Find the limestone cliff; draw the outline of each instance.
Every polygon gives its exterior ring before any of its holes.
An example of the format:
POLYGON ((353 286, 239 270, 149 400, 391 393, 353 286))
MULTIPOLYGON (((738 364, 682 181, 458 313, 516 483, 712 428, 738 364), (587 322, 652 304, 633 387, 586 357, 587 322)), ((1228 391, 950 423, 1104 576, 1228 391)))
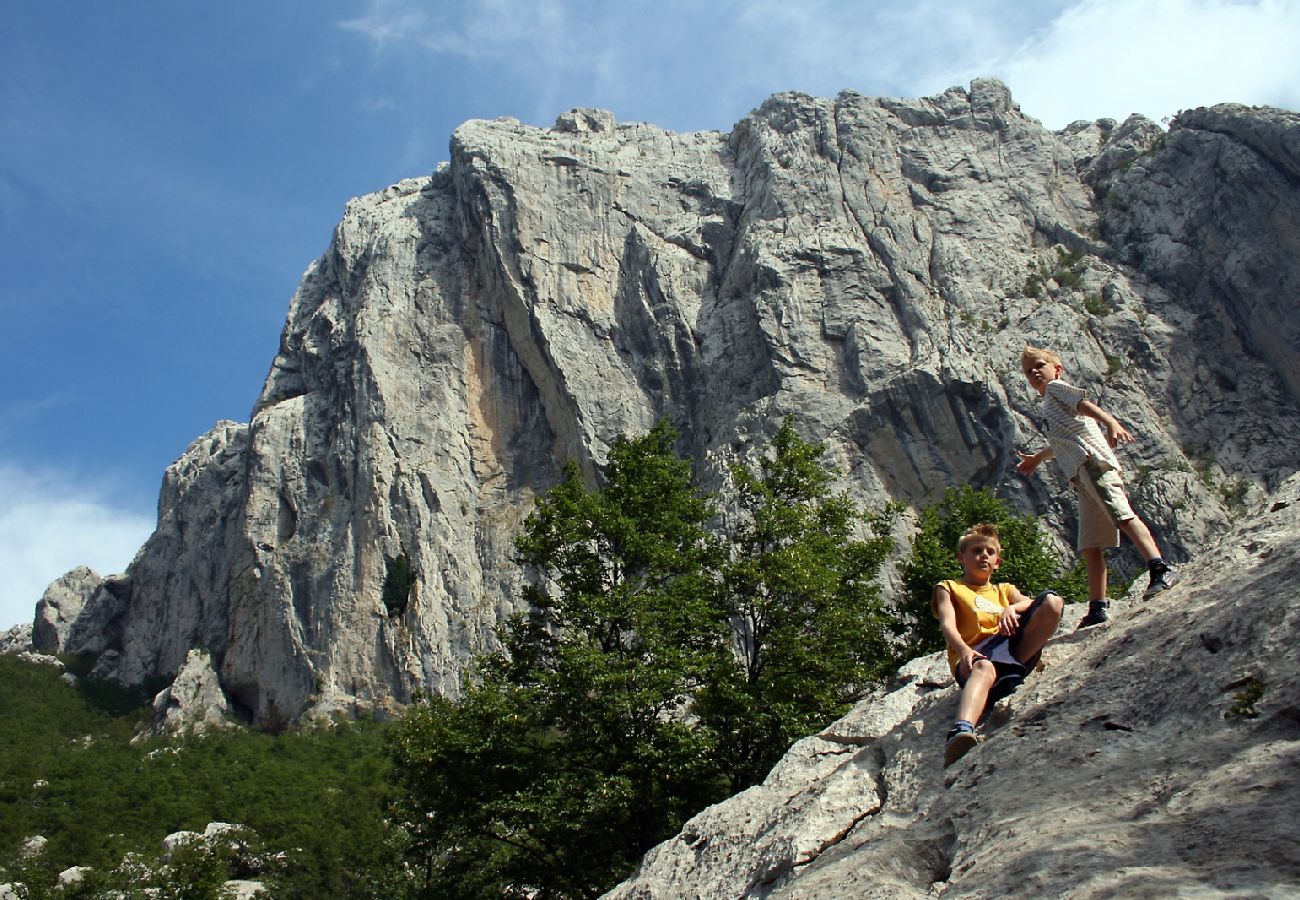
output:
POLYGON ((891 497, 918 504, 957 482, 991 486, 1068 535, 1073 506, 1057 473, 1027 482, 1012 472, 1015 447, 1037 446, 1036 401, 1018 372, 1018 354, 1025 341, 1060 348, 1069 373, 1142 438, 1126 458, 1137 502, 1175 558, 1194 552, 1298 468, 1295 292, 1300 275, 1300 123, 1293 113, 1226 106, 1183 113, 1166 134, 1147 121, 1080 123, 1055 134, 1020 112, 1003 84, 984 79, 925 100, 775 95, 729 131, 678 134, 577 109, 543 130, 508 120, 467 122, 453 134, 448 164, 349 204, 327 253, 309 268, 290 306, 278 353, 248 424, 220 422, 165 473, 156 530, 125 574, 96 583, 71 624, 45 610, 61 649, 100 654, 99 672, 131 682, 177 673, 195 648, 208 654, 226 695, 259 724, 273 728, 312 712, 375 710, 408 700, 416 689, 456 692, 464 662, 517 600, 510 542, 536 493, 554 483, 566 458, 594 471, 614 437, 668 418, 712 487, 730 462, 760 447, 789 412, 807 437, 827 441, 851 491, 869 506, 891 497), (405 555, 417 577, 405 606, 382 601, 390 561, 405 555))
POLYGON ((893 682, 820 734, 797 743, 763 783, 696 815, 678 835, 649 852, 635 875, 607 895, 612 898, 798 898, 1047 897, 1295 897, 1300 889, 1300 862, 1292 827, 1300 792, 1300 656, 1294 648, 1300 613, 1291 588, 1300 578, 1300 480, 1285 483, 1265 511, 1244 521, 1186 572, 1184 582, 1144 603, 1137 587, 1108 624, 1070 633, 1082 609, 1067 609, 1063 634, 1046 646, 1041 667, 991 718, 982 743, 946 771, 942 766, 943 736, 955 716, 958 696, 941 655, 915 660, 893 682))

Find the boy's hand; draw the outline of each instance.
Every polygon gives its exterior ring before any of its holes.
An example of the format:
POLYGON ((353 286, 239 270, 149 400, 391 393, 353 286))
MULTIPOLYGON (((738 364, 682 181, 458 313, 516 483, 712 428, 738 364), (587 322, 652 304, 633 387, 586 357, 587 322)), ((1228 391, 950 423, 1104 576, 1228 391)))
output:
POLYGON ((1115 448, 1120 443, 1132 443, 1136 440, 1133 434, 1126 429, 1122 424, 1112 418, 1107 424, 1107 440, 1111 448, 1115 448))
POLYGON ((1008 636, 1014 635, 1018 631, 1019 615, 1012 607, 1007 607, 1001 614, 998 621, 998 634, 1008 636))
POLYGON ((967 645, 961 652, 961 661, 960 666, 964 667, 967 678, 973 673, 973 668, 976 661, 986 659, 986 657, 978 653, 967 645))

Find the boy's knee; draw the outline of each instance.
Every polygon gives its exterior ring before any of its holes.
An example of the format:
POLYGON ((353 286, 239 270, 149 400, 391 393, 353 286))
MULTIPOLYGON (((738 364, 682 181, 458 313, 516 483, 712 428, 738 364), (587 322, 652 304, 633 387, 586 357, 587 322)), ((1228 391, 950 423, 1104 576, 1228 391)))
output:
POLYGON ((1058 616, 1063 613, 1064 605, 1064 600, 1062 596, 1056 592, 1049 589, 1042 592, 1039 596, 1043 608, 1050 611, 1058 616))
POLYGON ((993 678, 996 673, 994 665, 990 660, 981 658, 975 661, 972 667, 971 677, 983 680, 993 678))

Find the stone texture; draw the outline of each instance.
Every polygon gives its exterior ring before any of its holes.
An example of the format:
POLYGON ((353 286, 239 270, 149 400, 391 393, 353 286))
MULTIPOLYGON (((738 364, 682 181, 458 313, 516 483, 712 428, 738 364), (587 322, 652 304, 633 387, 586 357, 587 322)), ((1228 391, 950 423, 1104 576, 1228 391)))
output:
POLYGON ((0 635, 0 653, 15 653, 32 651, 32 641, 33 627, 31 623, 23 623, 12 626, 0 635))
POLYGON ((135 738, 132 742, 159 735, 202 734, 212 730, 232 727, 233 710, 220 685, 209 655, 206 651, 196 649, 190 651, 184 664, 169 686, 158 692, 153 701, 154 714, 150 727, 135 738))
POLYGON ((166 471, 156 530, 125 574, 103 580, 65 635, 67 649, 100 655, 95 672, 131 683, 176 675, 194 648, 209 652, 222 688, 240 713, 270 729, 310 716, 388 711, 421 689, 456 694, 466 662, 519 601, 510 543, 537 492, 555 483, 566 458, 593 474, 616 435, 670 419, 710 488, 723 488, 728 465, 757 451, 789 412, 807 437, 828 442, 847 489, 869 507, 891 498, 918 505, 952 484, 988 485, 1043 519, 1066 546, 1074 507, 1056 470, 1028 482, 1013 473, 1014 448, 1038 445, 1037 402, 1019 375, 1018 354, 1025 341, 1061 348, 1072 377, 1141 437, 1126 455, 1137 505, 1175 559, 1198 551, 1300 465, 1294 373, 1296 252, 1295 115, 1222 107, 1184 114, 1167 137, 1146 121, 1082 123, 1055 135, 1021 112, 1003 84, 983 79, 923 100, 777 94, 727 132, 676 133, 575 109, 544 130, 507 120, 466 122, 452 136, 450 160, 433 173, 350 202, 327 253, 309 268, 290 306, 279 348, 249 423, 220 422, 166 471), (404 552, 418 577, 406 609, 391 616, 381 600, 387 560, 404 552), (1086 271, 1061 270, 1064 252, 1080 252, 1086 271))
POLYGON ((32 628, 31 643, 34 650, 48 654, 58 654, 62 651, 73 624, 80 614, 86 602, 99 587, 103 579, 91 569, 82 566, 73 569, 51 584, 37 604, 32 628))
POLYGON ((1214 896, 1291 897, 1300 891, 1300 857, 1295 852, 1293 812, 1300 800, 1300 656, 1293 651, 1300 610, 1287 586, 1300 580, 1300 475, 1283 484, 1264 512, 1248 518, 1185 570, 1182 584, 1143 603, 1138 585, 1107 625, 1072 633, 1083 605, 1067 608, 1062 631, 1045 649, 1042 668, 990 719, 984 742, 948 770, 942 769, 942 743, 959 697, 938 654, 905 665, 894 682, 819 735, 797 743, 764 783, 700 813, 676 836, 648 853, 636 875, 607 895, 614 898, 851 898, 1041 896, 1214 896))

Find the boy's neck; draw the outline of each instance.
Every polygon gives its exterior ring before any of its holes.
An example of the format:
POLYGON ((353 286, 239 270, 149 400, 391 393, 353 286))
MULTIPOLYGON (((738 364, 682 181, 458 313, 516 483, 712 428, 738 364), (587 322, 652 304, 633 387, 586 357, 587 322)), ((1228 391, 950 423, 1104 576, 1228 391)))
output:
POLYGON ((990 583, 992 579, 991 575, 986 577, 979 575, 973 577, 969 574, 964 574, 962 580, 968 587, 982 587, 990 583))

